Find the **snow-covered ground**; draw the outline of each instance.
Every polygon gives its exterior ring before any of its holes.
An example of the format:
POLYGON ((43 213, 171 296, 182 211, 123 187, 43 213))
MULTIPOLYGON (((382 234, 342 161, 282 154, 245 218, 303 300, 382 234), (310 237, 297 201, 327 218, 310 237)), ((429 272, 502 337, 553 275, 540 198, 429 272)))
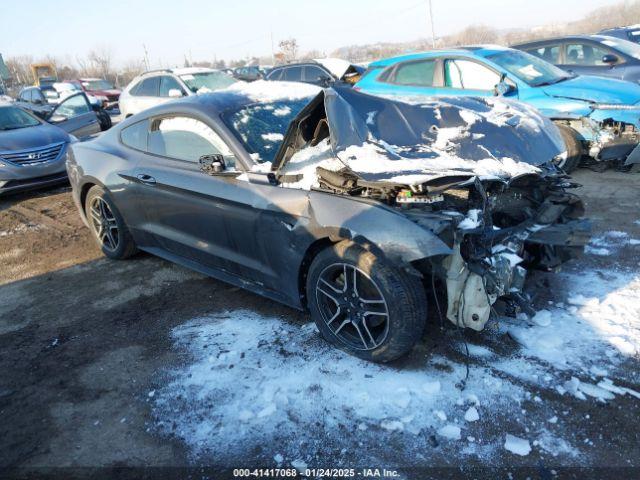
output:
MULTIPOLYGON (((587 405, 589 409, 616 408, 623 401, 640 407, 640 393, 628 386, 638 382, 620 367, 640 352, 640 275, 634 270, 593 268, 552 276, 554 284, 564 286, 549 293, 535 318, 502 319, 488 324, 486 331, 468 336, 470 376, 465 380, 465 346, 455 329, 439 334, 434 321, 426 338, 406 360, 392 365, 376 365, 358 360, 330 347, 322 340, 315 326, 244 310, 218 312, 186 322, 173 330, 174 346, 185 354, 183 366, 163 373, 150 401, 154 404, 157 431, 180 438, 189 448, 194 462, 232 463, 238 459, 255 460, 262 466, 323 465, 331 458, 331 466, 376 466, 393 467, 452 464, 467 460, 486 465, 508 465, 516 459, 534 457, 553 464, 584 465, 593 442, 588 428, 576 428, 575 424, 589 426, 589 415, 574 405, 587 405)), ((623 234, 606 235, 602 238, 623 239, 623 234)), ((640 248, 627 242, 627 248, 640 248)))

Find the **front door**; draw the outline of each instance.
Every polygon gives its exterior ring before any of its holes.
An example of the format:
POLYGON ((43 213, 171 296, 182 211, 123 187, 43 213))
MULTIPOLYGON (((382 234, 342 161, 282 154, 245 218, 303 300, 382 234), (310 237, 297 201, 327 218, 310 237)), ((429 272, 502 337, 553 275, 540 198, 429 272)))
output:
POLYGON ((151 119, 148 137, 147 152, 138 163, 135 174, 142 206, 147 220, 144 229, 153 235, 163 250, 195 262, 206 267, 254 280, 265 267, 256 256, 256 238, 253 229, 260 215, 259 209, 251 205, 248 182, 236 179, 234 154, 211 127, 200 120, 192 117, 176 115, 169 117, 151 119), (225 171, 219 175, 209 175, 200 170, 199 158, 206 155, 221 155, 226 165, 225 171))
POLYGON ((440 95, 455 96, 494 96, 496 87, 500 81, 500 75, 495 71, 475 61, 459 58, 449 58, 444 60, 444 87, 440 89, 440 95))
POLYGON ((85 139, 100 132, 100 124, 97 117, 84 93, 78 93, 67 98, 55 107, 48 117, 48 121, 80 139, 85 139))

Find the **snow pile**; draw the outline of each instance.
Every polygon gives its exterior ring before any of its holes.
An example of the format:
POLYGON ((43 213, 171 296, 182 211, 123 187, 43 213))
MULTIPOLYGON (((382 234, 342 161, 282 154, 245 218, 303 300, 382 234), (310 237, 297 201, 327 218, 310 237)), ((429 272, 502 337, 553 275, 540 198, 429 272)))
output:
MULTIPOLYGON (((250 451, 254 446, 267 446, 268 459, 281 454, 287 463, 300 456, 299 433, 305 431, 305 437, 319 439, 318 444, 308 448, 317 454, 348 438, 348 443, 360 442, 368 446, 358 450, 376 452, 374 446, 389 441, 395 435, 404 434, 406 459, 415 457, 423 447, 423 435, 436 435, 450 442, 453 450, 459 450, 454 444, 462 439, 462 434, 480 423, 477 408, 480 402, 497 411, 507 408, 524 395, 520 387, 494 377, 488 385, 481 373, 470 379, 463 393, 455 385, 464 375, 464 366, 435 355, 425 359, 419 369, 399 370, 391 366, 376 365, 347 355, 324 342, 312 323, 301 327, 281 318, 265 317, 251 311, 239 310, 195 319, 174 329, 174 341, 189 357, 184 367, 168 373, 168 377, 154 393, 154 410, 160 431, 181 438, 196 456, 214 455, 217 459, 227 454, 250 451)), ((489 442, 485 447, 489 453, 492 448, 489 442)))
POLYGON ((531 448, 530 444, 528 440, 517 437, 510 434, 507 434, 505 439, 504 448, 509 451, 515 454, 522 456, 526 456, 531 452, 531 448))
POLYGON ((447 175, 460 175, 466 173, 482 177, 513 177, 526 174, 533 174, 541 172, 537 167, 523 162, 518 162, 506 157, 498 159, 494 158, 488 158, 477 161, 463 159, 449 153, 443 145, 447 145, 455 138, 451 129, 440 129, 438 140, 430 147, 417 145, 416 148, 428 148, 437 155, 432 157, 412 158, 402 157, 403 151, 396 146, 388 145, 384 148, 376 143, 367 142, 360 146, 352 145, 336 154, 352 170, 359 173, 382 174, 378 180, 406 184, 418 184, 447 175), (390 158, 389 154, 396 155, 396 159, 390 158))
POLYGON ((640 351, 640 275, 630 272, 586 270, 577 274, 565 273, 557 280, 570 288, 530 320, 501 318, 499 328, 484 332, 483 345, 468 345, 473 360, 464 392, 457 385, 465 371, 460 343, 447 357, 417 349, 404 367, 371 364, 351 357, 324 342, 313 324, 298 325, 291 319, 264 316, 248 310, 227 311, 191 320, 173 330, 175 344, 185 355, 183 366, 171 371, 148 394, 160 431, 185 441, 193 456, 231 462, 260 447, 265 462, 316 466, 344 445, 349 449, 342 459, 349 464, 413 465, 419 460, 429 465, 434 456, 479 459, 484 463, 510 461, 511 454, 559 457, 564 462, 579 462, 582 454, 575 445, 574 433, 565 431, 569 420, 574 423, 572 402, 593 402, 605 406, 623 399, 640 402, 640 391, 627 387, 617 367, 640 351), (493 350, 492 340, 506 346, 507 334, 520 344, 514 353, 505 355, 493 350), (401 442, 402 449, 381 450, 378 446, 401 442), (494 426, 503 424, 508 420, 510 434, 494 426), (429 443, 439 446, 429 450, 429 443))
POLYGON ((250 83, 241 82, 237 82, 228 87, 224 91, 238 93, 247 96, 257 102, 272 102, 288 100, 300 100, 306 98, 312 98, 321 92, 321 88, 313 85, 297 82, 278 82, 272 81, 258 80, 250 83))
POLYGON ((600 235, 593 237, 590 242, 585 248, 585 253, 600 256, 609 256, 619 249, 629 245, 634 246, 640 245, 640 240, 631 238, 627 232, 619 231, 608 231, 600 235))
POLYGON ((579 274, 563 274, 565 285, 571 285, 572 294, 568 296, 566 304, 546 310, 542 316, 543 326, 539 326, 540 318, 536 321, 534 316, 534 325, 526 325, 516 320, 504 320, 504 327, 513 338, 524 347, 523 354, 541 359, 559 369, 573 369, 591 375, 590 367, 601 361, 616 364, 628 357, 638 354, 640 342, 640 275, 623 273, 612 271, 600 272, 589 271, 579 274))
POLYGON ((303 175, 302 179, 296 182, 285 183, 283 186, 289 188, 298 188, 308 190, 312 187, 319 187, 318 178, 316 170, 319 166, 328 170, 336 171, 345 168, 344 164, 337 159, 334 155, 328 140, 321 142, 315 146, 306 148, 296 152, 285 166, 281 173, 288 175, 303 175))

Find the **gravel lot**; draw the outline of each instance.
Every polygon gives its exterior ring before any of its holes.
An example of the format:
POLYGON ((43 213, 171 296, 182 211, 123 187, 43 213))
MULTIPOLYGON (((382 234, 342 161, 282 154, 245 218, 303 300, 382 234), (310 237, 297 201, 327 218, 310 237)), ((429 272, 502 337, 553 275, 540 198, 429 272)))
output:
POLYGON ((79 219, 67 187, 0 199, 0 468, 38 478, 45 474, 84 475, 115 470, 139 479, 141 472, 126 467, 145 467, 149 478, 177 475, 177 471, 158 467, 188 467, 193 477, 223 478, 237 467, 388 468, 405 478, 478 474, 491 467, 497 476, 628 478, 640 476, 639 368, 640 295, 640 175, 614 172, 594 173, 583 169, 575 175, 594 225, 594 239, 586 256, 571 263, 561 275, 537 274, 527 281, 538 309, 550 311, 551 325, 503 320, 480 334, 468 333, 470 375, 462 391, 466 357, 459 333, 448 327, 441 331, 433 314, 426 337, 408 358, 384 367, 368 365, 329 349, 318 337, 307 315, 145 254, 120 263, 103 258, 79 219), (528 442, 530 453, 516 454, 507 433, 528 442))

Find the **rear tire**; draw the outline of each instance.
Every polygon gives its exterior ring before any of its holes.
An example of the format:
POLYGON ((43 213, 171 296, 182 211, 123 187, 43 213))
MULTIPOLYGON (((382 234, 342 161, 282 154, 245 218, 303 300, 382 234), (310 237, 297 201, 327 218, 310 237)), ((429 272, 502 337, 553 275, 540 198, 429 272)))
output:
POLYGON ((557 123, 556 126, 557 126, 564 141, 567 151, 567 155, 566 159, 561 160, 555 164, 567 173, 569 173, 576 169, 580 163, 584 152, 582 144, 578 137, 577 131, 566 125, 557 123))
POLYGON ((104 255, 112 259, 125 259, 130 257, 138 252, 136 245, 122 217, 117 209, 108 192, 100 186, 95 185, 88 191, 85 203, 85 212, 90 229, 94 237, 101 249, 104 255))
POLYGON ((343 241, 320 252, 311 263, 307 278, 306 292, 311 316, 325 339, 335 346, 357 357, 373 362, 388 362, 403 356, 420 340, 426 323, 427 311, 426 293, 419 279, 390 264, 383 258, 350 241, 343 241))

